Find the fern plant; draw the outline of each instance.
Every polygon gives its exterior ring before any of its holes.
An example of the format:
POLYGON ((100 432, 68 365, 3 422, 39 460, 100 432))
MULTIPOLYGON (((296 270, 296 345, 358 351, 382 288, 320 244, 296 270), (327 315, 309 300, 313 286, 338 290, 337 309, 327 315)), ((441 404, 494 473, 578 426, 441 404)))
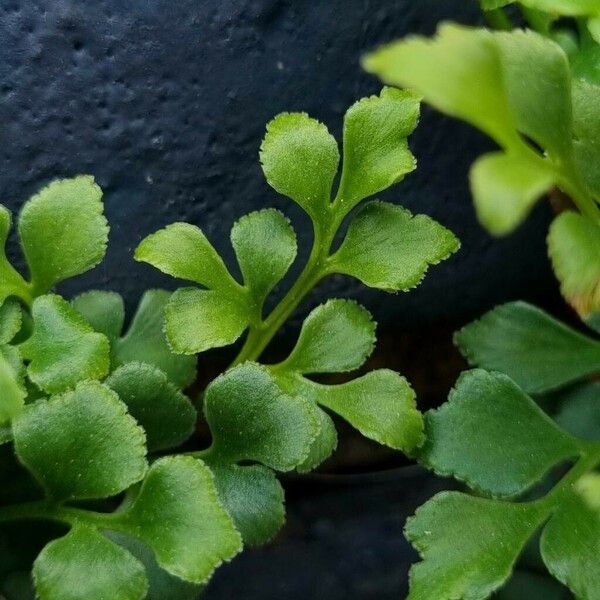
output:
MULTIPOLYGON (((504 30, 495 32, 443 23, 434 39, 413 37, 390 44, 366 58, 365 66, 388 83, 413 89, 436 108, 476 126, 495 140, 501 149, 478 158, 470 172, 471 188, 479 220, 494 235, 507 235, 521 223, 541 196, 558 188, 573 203, 553 219, 547 239, 548 252, 563 295, 586 324, 585 331, 575 330, 528 303, 516 302, 500 306, 456 334, 456 343, 474 369, 462 374, 445 405, 425 415, 426 442, 417 452, 419 461, 436 472, 463 481, 472 493, 444 492, 425 503, 407 523, 406 533, 423 559, 411 569, 410 600, 488 599, 509 580, 519 557, 539 554, 548 571, 580 600, 600 599, 600 411, 600 388, 594 380, 600 373, 600 145, 598 16, 599 1, 524 0, 518 4, 532 29, 516 30, 502 8, 513 1, 483 0, 490 22, 504 30)), ((514 587, 505 588, 499 598, 561 598, 565 589, 540 575, 517 571, 514 587), (521 596, 515 596, 517 586, 525 586, 521 596)))
POLYGON ((381 49, 366 59, 365 66, 388 82, 414 89, 436 108, 476 126, 493 138, 501 149, 482 156, 472 166, 470 178, 476 211, 482 224, 494 235, 507 235, 522 222, 535 204, 545 193, 556 187, 568 195, 574 206, 558 215, 551 224, 548 239, 548 251, 565 297, 584 319, 594 319, 594 313, 600 310, 600 255, 598 251, 600 244, 600 148, 596 139, 600 129, 599 84, 575 75, 563 49, 553 41, 531 30, 493 32, 444 23, 433 40, 413 37, 381 49))
MULTIPOLYGON (((248 545, 265 543, 276 534, 284 520, 283 490, 274 472, 313 470, 335 450, 337 431, 329 413, 337 413, 369 438, 411 454, 424 442, 423 421, 409 383, 395 371, 376 370, 338 386, 316 383, 313 374, 349 372, 361 366, 375 346, 375 323, 366 309, 350 300, 332 299, 317 307, 306 317, 293 351, 279 364, 258 364, 261 354, 310 289, 330 273, 346 274, 387 292, 406 291, 418 284, 427 270, 459 248, 453 234, 430 218, 382 201, 361 202, 403 179, 416 165, 406 141, 418 120, 419 101, 411 94, 386 87, 379 96, 362 99, 349 109, 344 120, 343 161, 336 193, 331 197, 340 159, 337 144, 324 125, 304 114, 281 114, 269 123, 259 156, 269 185, 302 206, 314 225, 313 247, 304 269, 274 309, 265 315, 264 302, 296 258, 296 238, 290 223, 278 210, 266 209, 244 216, 232 227, 231 240, 243 279, 236 280, 199 227, 175 222, 141 241, 134 257, 191 284, 171 292, 148 290, 126 330, 122 297, 113 292, 89 291, 69 301, 52 292, 57 283, 93 268, 104 256, 108 235, 100 189, 88 175, 53 182, 25 204, 18 220, 18 234, 30 274, 26 280, 2 254, 0 260, 0 589, 10 600, 29 596, 31 562, 35 594, 42 600, 147 599, 178 600, 196 597, 215 569, 248 545), (195 399, 184 392, 196 376, 196 354, 234 342, 246 332, 246 337, 236 360, 195 399), (180 446, 193 432, 199 410, 211 429, 210 447, 180 446), (37 525, 32 548, 18 549, 31 521, 52 524, 42 529, 37 525), (349 222, 343 241, 335 248, 336 235, 344 222, 349 222)), ((10 212, 0 209, 0 237, 4 247, 11 225, 10 212)))

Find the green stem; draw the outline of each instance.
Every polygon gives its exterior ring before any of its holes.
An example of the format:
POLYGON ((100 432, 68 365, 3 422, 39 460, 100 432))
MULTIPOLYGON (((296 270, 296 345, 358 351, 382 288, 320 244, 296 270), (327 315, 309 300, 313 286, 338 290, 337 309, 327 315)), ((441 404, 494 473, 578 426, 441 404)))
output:
POLYGON ((36 295, 34 294, 33 286, 25 281, 20 274, 10 267, 12 274, 9 270, 8 274, 13 280, 7 283, 8 291, 7 296, 13 295, 20 299, 26 306, 30 308, 36 295))
POLYGON ((323 228, 315 223, 313 244, 309 258, 303 270, 294 284, 283 298, 266 319, 250 327, 249 332, 243 347, 230 366, 230 368, 246 361, 258 359, 268 344, 311 289, 327 274, 327 260, 333 239, 341 221, 334 213, 334 203, 328 207, 330 216, 327 226, 323 228))
POLYGON ((21 295, 20 293, 19 297, 25 304, 28 308, 31 308, 33 301, 35 297, 28 287, 27 289, 22 290, 21 295))
POLYGON ((537 501, 540 505, 554 507, 563 496, 571 492, 574 486, 580 478, 597 467, 600 463, 600 444, 596 443, 590 443, 586 445, 587 450, 568 472, 546 496, 537 501))
POLYGON ((499 30, 513 30, 513 24, 504 11, 500 8, 492 10, 485 11, 485 18, 489 26, 494 29, 499 30))
MULTIPOLYGON (((597 225, 600 226, 600 208, 592 197, 579 182, 574 182, 571 177, 562 173, 560 176, 559 186, 573 201, 582 214, 586 216, 597 225)), ((574 167, 569 172, 574 173, 574 167)))
POLYGON ((64 506, 56 504, 43 500, 0 507, 0 523, 19 520, 45 520, 57 522, 73 526, 77 523, 86 523, 101 526, 112 520, 115 516, 111 513, 99 513, 73 507, 64 506))
POLYGON ((578 169, 572 157, 568 157, 552 154, 547 158, 517 136, 506 146, 510 147, 514 143, 519 145, 521 151, 533 160, 537 162, 542 161, 539 165, 547 168, 549 163, 555 177, 556 184, 573 202, 582 214, 586 216, 597 225, 600 226, 600 207, 580 179, 578 175, 578 169))

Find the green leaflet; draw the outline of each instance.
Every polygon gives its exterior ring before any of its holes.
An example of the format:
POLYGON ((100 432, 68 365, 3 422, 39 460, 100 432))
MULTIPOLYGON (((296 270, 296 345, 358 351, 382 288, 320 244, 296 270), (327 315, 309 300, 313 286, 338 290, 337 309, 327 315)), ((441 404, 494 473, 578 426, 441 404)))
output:
POLYGON ((600 227, 585 216, 571 211, 566 211, 553 220, 548 236, 548 250, 555 273, 561 284, 561 291, 566 300, 573 306, 582 318, 600 310, 600 227))
POLYGON ((343 273, 358 278, 366 285, 388 291, 405 291, 418 285, 423 278, 429 265, 434 265, 445 259, 459 248, 460 244, 456 237, 448 230, 432 219, 424 215, 413 216, 407 209, 387 203, 376 201, 365 204, 353 218, 343 243, 331 258, 330 271, 343 273))
POLYGON ((356 302, 348 300, 332 299, 314 309, 305 319, 296 345, 288 357, 278 368, 304 374, 311 373, 325 373, 351 371, 360 367, 373 350, 375 341, 375 324, 369 312, 356 302))
POLYGON ((347 211, 363 199, 373 195, 401 181, 405 175, 416 169, 416 160, 408 148, 407 138, 415 129, 419 116, 419 98, 409 92, 392 88, 384 88, 379 95, 361 99, 349 108, 344 119, 343 144, 343 167, 336 199, 347 211))
POLYGON ((5 247, 8 235, 10 231, 12 223, 11 213, 4 206, 0 205, 0 302, 4 302, 5 299, 12 295, 16 296, 28 302, 31 297, 30 285, 24 279, 14 268, 7 259, 5 252, 5 247))
POLYGON ((164 331, 165 309, 171 296, 170 292, 156 289, 147 291, 143 294, 129 327, 123 335, 112 343, 112 360, 114 365, 118 366, 133 361, 148 363, 164 372, 174 384, 180 388, 185 388, 195 380, 196 374, 196 358, 175 354, 168 344, 164 331))
POLYGON ((164 331, 164 315, 165 307, 171 295, 167 290, 147 290, 143 295, 127 331, 121 335, 125 318, 123 298, 118 294, 113 292, 94 290, 82 294, 71 301, 72 306, 81 313, 92 327, 109 338, 111 347, 111 361, 113 369, 129 362, 142 362, 158 368, 165 373, 174 384, 180 388, 185 388, 194 381, 196 373, 196 358, 175 354, 168 344, 164 331))
MULTIPOLYGON (((600 86, 581 79, 574 79, 572 91, 574 148, 575 158, 579 170, 587 185, 596 198, 600 197, 600 141, 597 136, 600 129, 600 106, 597 100, 600 96, 600 86)), ((597 44, 593 44, 595 48, 599 48, 597 44)))
MULTIPOLYGON (((334 423, 331 417, 314 402, 311 406, 315 419, 319 426, 319 432, 310 447, 308 455, 304 461, 297 466, 296 470, 300 473, 306 473, 311 471, 317 467, 333 454, 337 446, 338 440, 337 431, 334 423)), ((297 380, 292 380, 291 384, 280 376, 277 379, 278 383, 289 393, 297 393, 304 397, 309 398, 308 390, 303 388, 302 384, 309 381, 301 377, 297 380)))
POLYGON ((600 596, 600 572, 598 568, 598 549, 600 545, 600 476, 596 473, 584 476, 575 486, 575 493, 569 494, 554 513, 544 529, 540 542, 543 559, 549 570, 557 579, 569 587, 578 598, 589 600, 598 600, 600 596))
POLYGON ((71 300, 71 304, 75 310, 81 314, 92 327, 96 331, 106 336, 111 342, 121 334, 125 319, 125 310, 123 298, 118 293, 114 292, 98 290, 91 290, 83 293, 71 300))
POLYGON ((0 425, 0 445, 5 444, 11 441, 12 439, 12 431, 9 425, 0 425))
POLYGON ((165 309, 165 331, 171 346, 176 353, 191 354, 203 352, 211 348, 229 345, 236 341, 248 326, 249 318, 249 309, 246 304, 219 291, 213 290, 204 290, 193 288, 181 288, 174 292, 165 309))
POLYGON ((16 454, 21 462, 33 473, 50 497, 56 500, 102 498, 117 494, 143 478, 147 466, 144 432, 127 412, 127 408, 114 392, 102 384, 90 381, 80 383, 73 391, 28 405, 12 424, 16 454))
MULTIPOLYGON (((281 363, 269 367, 280 385, 288 394, 308 400, 313 406, 320 405, 335 412, 350 423, 365 436, 394 448, 409 452, 423 443, 423 423, 421 413, 416 409, 415 396, 406 379, 389 370, 378 370, 341 385, 322 385, 305 378, 304 374, 347 371, 360 367, 372 351, 375 337, 375 325, 366 309, 353 302, 339 299, 329 301, 313 310, 305 320, 297 343, 288 358, 281 363)), ((313 443, 309 456, 299 469, 305 471, 315 467, 332 453, 336 443, 335 430, 329 418, 316 408, 321 431, 313 443)))
POLYGON ((108 225, 103 214, 102 193, 91 176, 78 176, 73 178, 53 181, 25 203, 18 220, 18 233, 31 275, 31 282, 27 282, 10 264, 4 252, 7 237, 11 227, 11 214, 5 207, 0 206, 0 303, 13 294, 28 304, 36 296, 46 293, 58 283, 68 278, 84 273, 98 264, 105 255, 108 236, 108 225))
POLYGON ((19 218, 18 229, 23 249, 30 271, 34 295, 42 294, 47 292, 59 282, 85 272, 98 264, 105 255, 108 235, 108 225, 103 213, 102 192, 91 176, 80 176, 70 179, 56 180, 44 188, 24 205, 19 218))
POLYGON ((559 404, 555 417, 556 421, 563 429, 580 438, 587 440, 600 442, 600 382, 590 382, 574 386, 558 394, 559 404))
MULTIPOLYGON (((326 385, 317 383, 297 375, 284 382, 280 374, 278 380, 289 390, 293 389, 296 394, 334 412, 346 420, 366 437, 393 448, 410 453, 424 442, 422 414, 416 408, 415 394, 406 379, 393 371, 385 369, 379 369, 345 383, 334 385, 326 385)), ((335 447, 335 438, 331 439, 330 434, 326 433, 331 445, 330 450, 323 458, 329 456, 335 447)))
POLYGON ((21 328, 23 318, 21 309, 19 304, 14 298, 9 298, 0 305, 0 345, 7 344, 11 342, 21 328))
POLYGON ((163 272, 177 278, 191 281, 210 288, 225 290, 235 289, 236 283, 231 276, 221 258, 200 229, 187 223, 174 223, 144 239, 137 248, 135 252, 135 260, 147 262, 163 272))
POLYGON ((515 142, 514 121, 505 91, 500 58, 493 34, 483 30, 476 30, 451 24, 442 24, 438 29, 437 36, 433 42, 417 36, 385 46, 365 58, 363 64, 366 69, 391 84, 413 89, 439 110, 471 123, 496 139, 502 141, 504 146, 515 142))
POLYGON ((453 475, 484 495, 507 496, 521 494, 555 464, 574 461, 566 475, 556 483, 554 478, 547 480, 553 487, 539 499, 513 503, 449 492, 439 494, 422 506, 407 523, 406 534, 424 560, 411 568, 409 600, 454 600, 458 598, 481 600, 487 598, 507 580, 524 545, 542 525, 541 550, 544 561, 552 574, 571 589, 578 598, 598 598, 597 551, 600 540, 600 492, 599 475, 592 470, 600 463, 600 445, 572 437, 560 429, 507 376, 475 369, 460 378, 447 403, 437 410, 426 414, 427 441, 420 451, 420 458, 440 473, 453 475))
POLYGON ((589 19, 587 24, 588 26, 588 30, 590 35, 596 43, 600 43, 600 7, 596 7, 596 12, 594 17, 589 19))
POLYGON ((253 297, 259 310, 267 296, 279 281, 284 277, 296 256, 297 250, 296 235, 289 222, 282 213, 274 209, 266 209, 245 215, 235 223, 231 231, 231 240, 245 283, 253 297))
POLYGON ((418 453, 418 459, 441 475, 452 475, 472 487, 494 496, 514 496, 523 492, 535 484, 556 464, 577 457, 582 452, 576 440, 559 429, 549 417, 510 379, 504 375, 478 369, 463 373, 449 396, 448 402, 438 409, 427 412, 425 416, 426 441, 418 453))
POLYGON ((102 600, 109 598, 116 600, 141 600, 145 598, 148 586, 143 565, 128 552, 105 537, 95 529, 78 524, 65 536, 49 543, 38 556, 34 564, 33 573, 37 595, 42 600, 79 600, 83 598, 91 600, 102 600))
POLYGON ((223 561, 229 560, 241 550, 241 540, 228 515, 220 504, 212 475, 207 466, 197 459, 187 456, 160 458, 151 466, 135 501, 125 512, 117 513, 110 519, 111 527, 139 538, 153 550, 158 564, 169 573, 192 583, 205 583, 216 569, 223 561))
POLYGON ((528 393, 541 393, 561 387, 594 373, 600 372, 600 341, 587 337, 563 324, 535 306, 522 302, 512 302, 497 307, 455 334, 455 342, 470 364, 488 369, 500 371, 508 375, 528 393))
POLYGON ((20 327, 16 335, 12 339, 10 343, 13 345, 17 346, 21 343, 26 340, 31 336, 33 329, 33 319, 30 310, 29 311, 24 307, 22 307, 21 312, 21 320, 20 327))
POLYGON ((204 412, 213 437, 213 442, 209 451, 211 459, 228 463, 252 460, 281 471, 291 470, 306 459, 309 448, 318 433, 318 425, 311 410, 307 407, 305 400, 285 394, 277 384, 266 368, 254 363, 245 363, 225 373, 211 383, 205 392, 204 412))
POLYGON ((106 379, 105 384, 117 393, 119 397, 127 406, 129 412, 143 428, 146 434, 148 451, 154 451, 176 447, 185 441, 193 432, 196 420, 196 412, 189 399, 172 384, 164 373, 155 367, 145 363, 129 362, 118 368, 106 379))
POLYGON ((481 156, 473 165, 470 178, 472 194, 477 200, 476 207, 479 220, 493 234, 498 236, 508 234, 523 221, 542 194, 553 185, 554 175, 546 163, 539 157, 514 153, 494 152, 481 156))
POLYGON ((282 113, 268 123, 266 133, 260 149, 260 161, 267 181, 276 191, 293 199, 316 221, 320 219, 330 202, 331 188, 338 168, 339 153, 336 141, 329 133, 327 127, 304 113, 282 113))
POLYGON ((285 274, 296 256, 295 234, 284 216, 276 210, 264 210, 248 214, 235 224, 231 232, 231 239, 244 279, 245 287, 240 286, 233 278, 212 246, 199 229, 186 224, 176 223, 146 238, 136 250, 136 259, 148 262, 168 274, 193 281, 210 289, 181 288, 172 295, 165 307, 165 332, 171 348, 178 354, 195 354, 212 348, 231 344, 237 340, 251 322, 260 317, 263 303, 267 295, 285 274))
POLYGON ((419 102, 417 97, 405 91, 385 87, 379 95, 361 99, 349 108, 344 118, 344 156, 339 188, 331 205, 331 188, 338 168, 339 156, 337 144, 324 125, 302 113, 284 113, 276 117, 268 124, 260 155, 264 173, 270 185, 299 204, 317 224, 325 223, 332 208, 339 218, 347 214, 358 202, 383 190, 398 182, 415 168, 416 162, 408 147, 407 139, 416 126, 419 114, 419 102))
POLYGON ((385 369, 379 369, 347 383, 334 386, 320 386, 313 392, 320 405, 333 411, 349 422, 365 436, 387 446, 409 453, 424 442, 422 414, 416 408, 415 394, 406 379, 395 372, 385 369))
POLYGON ((405 531, 407 537, 417 549, 423 560, 412 567, 410 575, 410 591, 407 600, 453 600, 460 598, 471 600, 485 600, 509 578, 516 560, 525 544, 547 516, 547 511, 532 504, 514 504, 470 496, 455 492, 442 492, 418 509, 415 515, 408 520, 405 531))
POLYGON ((590 31, 586 31, 583 27, 579 27, 579 39, 570 39, 567 47, 574 75, 591 83, 596 84, 600 82, 600 67, 598 64, 598 58, 600 55, 600 46, 597 40, 597 19, 594 25, 595 33, 594 37, 590 31))
POLYGON ((12 370, 16 379, 25 386, 27 385, 26 373, 21 354, 18 348, 14 346, 6 344, 0 346, 0 354, 10 367, 12 370))
POLYGON ((251 545, 265 544, 277 533, 284 521, 283 491, 275 475, 268 467, 282 471, 290 470, 306 461, 319 430, 319 421, 310 404, 303 399, 285 394, 265 368, 255 363, 245 363, 228 371, 213 381, 206 390, 204 400, 204 412, 213 437, 212 447, 197 454, 205 458, 214 475, 220 499, 232 518, 245 543, 251 545), (257 461, 265 465, 241 466, 237 462, 257 461))
POLYGON ((0 346, 0 427, 0 444, 5 442, 10 438, 10 434, 7 430, 2 431, 12 419, 18 415, 22 409, 26 395, 22 374, 23 369, 18 350, 10 346, 0 346))
POLYGON ((30 361, 27 370, 28 375, 33 382, 46 392, 57 393, 72 387, 78 382, 85 379, 102 379, 109 371, 109 342, 105 336, 94 331, 78 312, 71 307, 67 301, 55 294, 38 297, 33 303, 32 312, 34 327, 32 336, 18 347, 24 358, 30 361))
POLYGON ((285 521, 284 492, 274 473, 269 469, 261 465, 241 466, 234 464, 217 464, 210 465, 215 479, 215 483, 221 502, 231 516, 237 529, 240 533, 246 545, 258 545, 266 543, 279 531, 285 521))
POLYGON ((444 23, 433 40, 416 37, 394 43, 368 56, 364 63, 367 69, 377 74, 385 81, 414 89, 438 109, 472 124, 489 134, 505 151, 484 156, 474 164, 471 174, 471 185, 478 214, 483 225, 493 234, 502 235, 508 233, 521 223, 537 199, 555 183, 571 194, 582 210, 597 215, 597 210, 584 184, 592 178, 578 168, 572 133, 580 126, 574 121, 571 100, 571 74, 566 55, 557 44, 531 31, 491 32, 444 23), (531 140, 541 149, 541 153, 527 141, 531 140))
POLYGON ((309 472, 318 466, 332 454, 337 444, 337 431, 333 422, 329 415, 320 408, 316 402, 313 390, 311 381, 294 372, 279 369, 276 365, 269 367, 276 380, 278 385, 286 394, 302 398, 313 417, 314 421, 317 425, 317 433, 308 450, 307 457, 296 466, 297 471, 303 473, 309 472))
POLYGON ((571 78, 567 57, 557 44, 531 31, 516 30, 511 32, 498 32, 493 35, 498 48, 506 96, 518 132, 532 139, 553 158, 568 158, 572 151, 572 134, 571 78))
POLYGON ((184 223, 175 223, 149 236, 141 242, 135 253, 135 260, 147 262, 164 272, 175 277, 195 282, 210 289, 181 288, 172 295, 165 308, 165 333, 172 349, 179 354, 195 354, 211 348, 232 344, 243 332, 249 324, 250 308, 245 290, 235 281, 212 245, 198 228, 184 223))

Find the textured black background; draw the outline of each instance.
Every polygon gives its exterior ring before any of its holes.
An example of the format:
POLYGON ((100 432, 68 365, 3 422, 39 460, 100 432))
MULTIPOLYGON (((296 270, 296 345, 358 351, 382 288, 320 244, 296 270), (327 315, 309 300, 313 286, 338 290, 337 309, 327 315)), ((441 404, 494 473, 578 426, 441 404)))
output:
MULTIPOLYGON (((88 286, 112 288, 125 294, 130 307, 147 286, 176 285, 144 265, 133 263, 132 250, 143 236, 177 219, 199 224, 226 258, 231 256, 228 234, 232 222, 245 212, 271 204, 283 209, 294 221, 304 249, 310 241, 308 221, 301 211, 266 185, 256 157, 266 121, 282 110, 303 110, 325 122, 339 139, 344 110, 356 99, 379 90, 379 83, 359 69, 359 56, 379 44, 411 32, 431 33, 442 18, 474 23, 479 17, 476 3, 465 0, 183 0, 87 0, 0 0, 0 200, 16 211, 23 201, 51 178, 92 172, 105 191, 106 211, 112 226, 109 252, 102 266, 62 288, 67 295, 88 286)), ((493 242, 474 220, 467 184, 468 165, 489 143, 472 129, 425 109, 422 122, 411 143, 420 168, 384 197, 430 215, 454 230, 464 243, 461 253, 434 269, 418 291, 394 296, 363 290, 358 283, 341 277, 324 283, 312 300, 313 304, 325 292, 360 297, 380 321, 406 327, 445 318, 465 319, 504 299, 541 294, 551 280, 544 255, 544 209, 510 238, 493 242)))

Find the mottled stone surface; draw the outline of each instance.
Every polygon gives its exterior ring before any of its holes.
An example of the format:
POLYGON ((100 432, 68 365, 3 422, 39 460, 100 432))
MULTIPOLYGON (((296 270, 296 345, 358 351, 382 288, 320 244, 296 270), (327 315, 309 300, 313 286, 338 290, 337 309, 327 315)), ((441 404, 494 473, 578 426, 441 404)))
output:
MULTIPOLYGON (((67 295, 88 286, 109 287, 125 294, 130 307, 145 287, 175 284, 131 259, 132 250, 143 236, 174 220, 187 220, 203 227, 218 249, 231 259, 228 231, 234 220, 246 212, 269 204, 279 207, 292 217, 305 249, 310 240, 308 221, 296 207, 266 186, 256 157, 266 121, 282 110, 304 110, 324 121, 338 137, 344 111, 356 98, 378 91, 378 81, 361 72, 358 62, 362 52, 409 32, 431 33, 439 20, 451 18, 467 23, 478 20, 476 3, 459 0, 327 0, 212 0, 149 1, 0 0, 0 200, 16 211, 25 198, 53 177, 92 172, 104 189, 112 228, 109 255, 99 268, 62 288, 67 295)), ((380 321, 405 326, 475 315, 501 299, 542 294, 551 280, 545 260, 543 240, 547 216, 543 210, 513 237, 494 242, 475 224, 466 178, 469 163, 489 143, 466 126, 425 110, 421 125, 411 141, 420 169, 384 197, 431 215, 453 229, 463 241, 463 252, 435 269, 415 293, 392 296, 365 290, 356 282, 341 278, 325 282, 310 302, 330 293, 355 296, 367 304, 380 321)))

